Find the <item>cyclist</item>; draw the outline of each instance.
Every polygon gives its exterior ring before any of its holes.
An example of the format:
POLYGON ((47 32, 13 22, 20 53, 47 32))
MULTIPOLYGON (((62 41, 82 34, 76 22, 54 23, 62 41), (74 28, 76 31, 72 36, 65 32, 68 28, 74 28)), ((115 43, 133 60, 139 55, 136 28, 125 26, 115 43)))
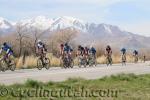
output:
POLYGON ((62 57, 64 53, 63 50, 64 52, 64 44, 62 44, 64 43, 60 44, 60 56, 62 57))
POLYGON ((71 48, 72 47, 67 44, 69 43, 65 43, 63 50, 63 54, 67 55, 69 58, 70 60, 71 58, 73 49, 71 48))
POLYGON ((9 62, 10 63, 11 63, 10 56, 13 56, 13 51, 10 45, 8 45, 5 41, 1 47, 0 51, 0 55, 4 50, 5 55, 4 56, 1 60, 5 60, 5 62, 8 58, 9 62))
POLYGON ((89 50, 89 53, 93 55, 95 59, 96 57, 96 50, 92 45, 89 50))
POLYGON ((126 49, 124 48, 121 49, 122 55, 126 55, 126 49))
POLYGON ((84 56, 85 51, 84 48, 84 46, 83 48, 80 44, 78 47, 77 54, 77 56, 84 56))
POLYGON ((106 54, 107 56, 111 56, 112 54, 112 50, 110 46, 108 45, 107 44, 106 50, 106 54))
POLYGON ((135 63, 138 62, 138 51, 136 50, 133 51, 133 55, 135 58, 135 63))
POLYGON ((122 55, 122 63, 125 63, 126 61, 126 49, 124 48, 121 49, 122 55))
POLYGON ((43 60, 44 57, 46 61, 46 54, 47 50, 44 43, 40 40, 38 40, 37 45, 37 52, 40 57, 41 60, 44 65, 44 60, 43 62, 44 58, 43 60))
POLYGON ((138 56, 138 51, 136 50, 134 50, 133 53, 134 56, 138 56))
POLYGON ((107 67, 108 65, 112 65, 112 59, 111 54, 112 56, 112 50, 110 46, 108 44, 105 51, 107 63, 107 67))
POLYGON ((85 55, 88 56, 89 54, 89 48, 87 47, 84 48, 85 52, 85 55))
POLYGON ((77 53, 77 57, 78 56, 80 61, 85 59, 85 51, 84 46, 83 48, 80 44, 78 47, 77 53))

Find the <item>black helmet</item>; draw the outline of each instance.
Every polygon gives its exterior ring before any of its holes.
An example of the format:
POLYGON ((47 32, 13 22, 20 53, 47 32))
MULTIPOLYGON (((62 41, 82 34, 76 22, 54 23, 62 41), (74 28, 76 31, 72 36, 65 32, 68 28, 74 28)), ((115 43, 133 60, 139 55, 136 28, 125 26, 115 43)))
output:
POLYGON ((5 42, 2 44, 5 46, 8 44, 5 42))
POLYGON ((110 48, 110 45, 107 45, 107 48, 110 48))
POLYGON ((65 43, 65 46, 68 46, 68 43, 65 43))
POLYGON ((60 47, 64 47, 64 44, 60 44, 60 47))
POLYGON ((81 45, 78 45, 78 48, 81 48, 81 45))

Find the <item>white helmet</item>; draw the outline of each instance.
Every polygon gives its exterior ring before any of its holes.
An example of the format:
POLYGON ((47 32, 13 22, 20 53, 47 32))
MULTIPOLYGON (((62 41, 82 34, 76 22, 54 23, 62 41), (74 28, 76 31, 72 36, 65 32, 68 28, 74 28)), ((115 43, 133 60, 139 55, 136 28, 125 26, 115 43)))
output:
POLYGON ((93 45, 90 45, 90 48, 93 48, 93 45))

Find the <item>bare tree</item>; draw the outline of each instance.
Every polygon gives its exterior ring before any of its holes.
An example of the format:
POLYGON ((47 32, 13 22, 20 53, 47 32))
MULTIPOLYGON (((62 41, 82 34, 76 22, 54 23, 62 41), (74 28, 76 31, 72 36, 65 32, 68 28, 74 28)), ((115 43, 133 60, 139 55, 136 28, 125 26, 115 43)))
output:
POLYGON ((19 56, 21 56, 23 48, 23 42, 24 38, 29 38, 27 35, 27 30, 26 26, 25 28, 26 24, 25 25, 17 24, 16 26, 16 30, 15 34, 17 35, 17 39, 16 39, 19 43, 19 56))
POLYGON ((62 29, 64 30, 60 30, 52 33, 49 38, 49 45, 51 49, 51 53, 52 51, 55 55, 56 54, 60 51, 57 50, 59 50, 58 45, 59 47, 59 44, 67 42, 71 44, 73 47, 74 42, 73 44, 73 39, 75 38, 77 33, 78 33, 78 31, 69 29, 62 29))
POLYGON ((44 38, 42 37, 46 34, 44 33, 47 33, 49 29, 45 30, 41 30, 37 28, 33 27, 30 28, 31 32, 30 34, 33 42, 33 47, 34 51, 33 49, 34 53, 36 53, 36 44, 39 39, 44 38))

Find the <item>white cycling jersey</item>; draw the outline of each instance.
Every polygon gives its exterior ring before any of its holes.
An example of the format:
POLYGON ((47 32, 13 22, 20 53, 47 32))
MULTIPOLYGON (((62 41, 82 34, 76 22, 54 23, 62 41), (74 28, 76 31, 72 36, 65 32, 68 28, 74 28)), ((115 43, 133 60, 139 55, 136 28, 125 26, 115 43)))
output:
POLYGON ((39 49, 44 48, 44 47, 43 43, 38 43, 37 45, 39 49))

